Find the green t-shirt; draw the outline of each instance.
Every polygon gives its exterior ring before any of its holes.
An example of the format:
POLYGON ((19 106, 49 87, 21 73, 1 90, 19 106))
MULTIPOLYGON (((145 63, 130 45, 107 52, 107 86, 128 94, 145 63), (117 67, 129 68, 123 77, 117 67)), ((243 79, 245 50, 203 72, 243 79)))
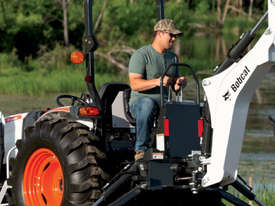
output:
MULTIPOLYGON (((161 76, 164 71, 166 67, 173 63, 177 63, 177 57, 172 51, 168 51, 164 54, 157 52, 150 44, 137 50, 132 56, 129 63, 129 73, 134 73, 141 74, 143 78, 147 80, 154 79, 161 77, 161 76)), ((131 91, 130 104, 131 104, 139 97, 146 96, 150 97, 154 99, 158 102, 160 102, 160 87, 156 87, 145 91, 131 91)), ((171 67, 167 73, 168 76, 174 77, 178 77, 178 71, 177 67, 171 67)), ((168 90, 165 86, 164 89, 164 97, 167 98, 168 90)))

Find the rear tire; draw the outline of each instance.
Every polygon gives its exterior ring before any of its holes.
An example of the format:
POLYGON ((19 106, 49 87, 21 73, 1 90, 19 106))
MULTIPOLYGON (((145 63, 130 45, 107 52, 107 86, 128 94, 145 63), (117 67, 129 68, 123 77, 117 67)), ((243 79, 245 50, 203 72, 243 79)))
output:
POLYGON ((64 119, 39 121, 34 127, 26 128, 25 139, 17 142, 18 153, 16 157, 11 179, 13 199, 15 206, 89 206, 102 194, 100 189, 106 181, 108 177, 100 165, 105 158, 105 154, 99 149, 102 147, 101 140, 90 132, 87 127, 79 123, 70 121, 64 119))

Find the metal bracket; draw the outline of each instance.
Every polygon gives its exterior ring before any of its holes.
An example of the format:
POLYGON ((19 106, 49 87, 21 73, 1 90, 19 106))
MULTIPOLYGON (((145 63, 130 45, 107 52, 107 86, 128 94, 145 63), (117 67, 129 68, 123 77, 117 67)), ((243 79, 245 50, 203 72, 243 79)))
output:
POLYGON ((6 159, 6 179, 9 179, 10 177, 9 172, 10 174, 9 167, 9 161, 12 150, 13 152, 16 148, 16 146, 14 146, 8 151, 6 159))
POLYGON ((16 148, 16 146, 13 147, 8 151, 6 159, 6 180, 4 182, 3 186, 1 187, 0 196, 0 206, 7 206, 10 204, 8 203, 2 203, 5 196, 7 192, 7 190, 13 188, 9 185, 8 185, 7 181, 10 177, 9 172, 10 174, 9 166, 9 162, 10 156, 13 150, 14 151, 16 148))
POLYGON ((95 52, 94 51, 98 48, 98 43, 95 37, 96 36, 86 36, 85 38, 84 36, 85 51, 87 53, 91 51, 95 52))
POLYGON ((10 204, 8 203, 2 203, 3 200, 8 189, 13 188, 7 184, 7 180, 6 179, 1 189, 0 194, 0 206, 7 206, 10 204))

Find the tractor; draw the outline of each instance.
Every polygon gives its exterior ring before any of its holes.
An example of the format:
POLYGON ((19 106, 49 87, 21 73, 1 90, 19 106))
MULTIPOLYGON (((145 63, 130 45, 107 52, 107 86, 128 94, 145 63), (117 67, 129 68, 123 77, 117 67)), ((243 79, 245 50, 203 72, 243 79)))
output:
MULTIPOLYGON (((213 75, 202 80, 204 95, 203 101, 200 100, 200 83, 192 67, 184 62, 167 66, 161 77, 161 84, 166 73, 173 66, 190 70, 197 88, 194 100, 183 100, 181 92, 174 98, 166 100, 162 94, 163 86, 161 86, 161 102, 160 111, 153 127, 151 147, 146 152, 143 160, 134 161, 135 127, 135 120, 130 114, 128 101, 131 90, 129 85, 117 82, 106 83, 98 91, 95 86, 94 53, 99 45, 93 33, 92 9, 93 0, 84 0, 85 32, 84 38, 86 70, 86 81, 89 93, 78 97, 70 95, 61 95, 57 97, 58 107, 44 111, 36 111, 17 114, 6 117, 0 112, 0 132, 1 178, 0 205, 33 206, 88 206, 157 205, 197 205, 208 204, 214 206, 223 206, 226 201, 237 206, 249 206, 245 201, 230 193, 229 187, 233 187, 246 198, 261 206, 263 205, 238 173, 238 167, 248 110, 251 97, 264 76, 275 64, 275 4, 273 0, 268 0, 268 10, 250 31, 244 33, 228 52, 226 59, 214 69, 213 75), (268 27, 252 49, 248 53, 246 50, 268 17, 268 27), (64 99, 71 99, 71 105, 64 105, 64 99)), ((164 18, 164 1, 160 0, 158 5, 160 12, 159 18, 164 18)))

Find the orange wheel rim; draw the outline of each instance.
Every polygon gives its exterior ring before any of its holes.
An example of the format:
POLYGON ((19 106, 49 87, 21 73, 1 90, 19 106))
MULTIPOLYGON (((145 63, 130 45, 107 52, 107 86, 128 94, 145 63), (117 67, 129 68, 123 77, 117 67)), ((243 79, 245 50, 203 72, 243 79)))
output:
POLYGON ((64 180, 63 171, 59 160, 54 153, 50 149, 42 148, 35 151, 30 157, 25 168, 23 180, 23 192, 26 206, 60 206, 63 198, 64 188, 64 180))

